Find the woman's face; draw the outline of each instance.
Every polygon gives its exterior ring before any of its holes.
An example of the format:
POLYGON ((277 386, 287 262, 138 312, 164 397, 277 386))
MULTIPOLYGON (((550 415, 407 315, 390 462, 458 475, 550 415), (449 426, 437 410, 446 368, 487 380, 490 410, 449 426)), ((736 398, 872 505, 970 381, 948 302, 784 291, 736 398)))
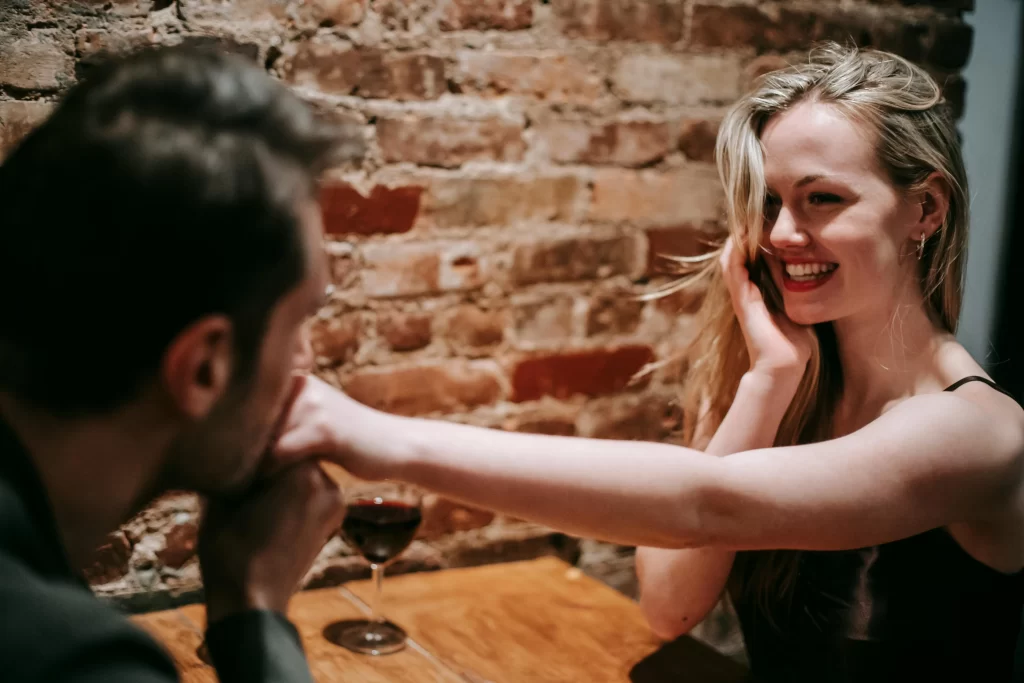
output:
POLYGON ((909 243, 920 220, 922 208, 894 187, 877 159, 873 137, 867 128, 847 118, 827 103, 805 102, 770 120, 761 135, 767 191, 765 211, 765 233, 770 253, 766 257, 769 270, 782 295, 787 316, 796 323, 811 324, 835 320, 889 305, 915 272, 909 243))

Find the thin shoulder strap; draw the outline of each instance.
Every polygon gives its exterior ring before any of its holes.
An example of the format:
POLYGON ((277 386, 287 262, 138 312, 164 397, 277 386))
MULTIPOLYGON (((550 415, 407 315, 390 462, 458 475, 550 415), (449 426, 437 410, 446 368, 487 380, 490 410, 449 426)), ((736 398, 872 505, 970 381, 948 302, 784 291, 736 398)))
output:
POLYGON ((977 376, 967 376, 957 381, 945 389, 946 392, 952 392, 965 384, 972 382, 980 382, 1005 395, 1016 401, 1016 398, 1008 391, 985 377, 977 376))

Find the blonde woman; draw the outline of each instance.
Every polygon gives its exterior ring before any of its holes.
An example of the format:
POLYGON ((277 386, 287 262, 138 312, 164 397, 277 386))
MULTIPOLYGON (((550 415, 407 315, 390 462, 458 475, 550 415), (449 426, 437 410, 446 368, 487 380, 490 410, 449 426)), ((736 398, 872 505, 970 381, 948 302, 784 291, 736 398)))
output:
POLYGON ((960 306, 968 223, 967 181, 952 117, 936 83, 924 71, 895 55, 827 46, 813 53, 808 63, 768 75, 726 115, 718 141, 717 159, 726 194, 731 237, 694 277, 710 280, 684 396, 696 420, 692 447, 515 434, 376 413, 315 380, 308 381, 278 447, 282 459, 324 452, 360 477, 408 480, 458 500, 544 523, 567 532, 640 546, 638 561, 643 607, 655 632, 669 639, 698 624, 728 587, 734 597, 754 674, 765 681, 929 680, 938 674, 976 681, 1009 680, 1024 591, 1024 410, 992 382, 954 337, 960 306))

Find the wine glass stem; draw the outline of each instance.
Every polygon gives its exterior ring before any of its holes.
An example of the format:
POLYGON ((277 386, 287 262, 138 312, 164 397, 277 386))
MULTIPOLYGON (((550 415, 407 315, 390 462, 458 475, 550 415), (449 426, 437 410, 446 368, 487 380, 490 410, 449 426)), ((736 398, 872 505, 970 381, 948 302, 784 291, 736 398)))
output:
POLYGON ((382 589, 384 569, 383 565, 373 563, 371 568, 374 585, 374 596, 371 606, 371 627, 377 626, 383 624, 385 620, 383 615, 382 604, 382 589))

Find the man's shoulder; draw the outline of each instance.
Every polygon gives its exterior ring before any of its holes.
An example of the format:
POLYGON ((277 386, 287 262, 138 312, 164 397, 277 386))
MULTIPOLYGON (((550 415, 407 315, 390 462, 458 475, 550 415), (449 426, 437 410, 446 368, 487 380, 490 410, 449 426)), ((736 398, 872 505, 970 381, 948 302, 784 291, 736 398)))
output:
POLYGON ((115 658, 124 654, 134 657, 152 658, 153 663, 161 668, 171 663, 165 653, 149 635, 134 625, 120 612, 99 600, 83 587, 67 581, 51 580, 34 572, 17 558, 11 557, 0 548, 0 597, 4 618, 0 620, 0 665, 13 681, 53 680, 53 674, 102 653, 115 658))

